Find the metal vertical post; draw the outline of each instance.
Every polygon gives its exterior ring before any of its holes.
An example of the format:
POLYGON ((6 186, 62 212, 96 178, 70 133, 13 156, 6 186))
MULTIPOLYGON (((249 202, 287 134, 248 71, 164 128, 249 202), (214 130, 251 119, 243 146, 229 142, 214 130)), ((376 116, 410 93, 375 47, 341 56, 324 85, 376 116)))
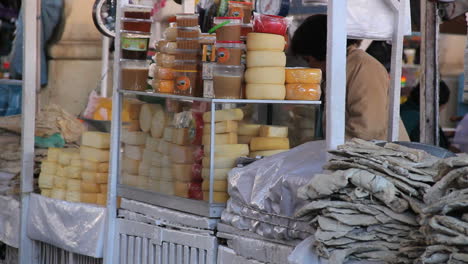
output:
POLYGON ((40 0, 31 0, 27 1, 23 1, 22 7, 23 15, 24 33, 23 56, 23 74, 22 97, 22 132, 21 136, 22 152, 21 183, 20 181, 21 195, 20 237, 19 250, 19 264, 28 264, 33 263, 32 255, 33 247, 33 241, 27 237, 27 223, 30 195, 33 191, 34 157, 35 115, 36 117, 36 93, 40 85, 40 72, 38 72, 40 60, 39 46, 40 32, 40 0))
POLYGON ((422 35, 420 56, 421 60, 422 70, 420 82, 420 141, 427 144, 438 145, 439 143, 439 135, 438 131, 439 123, 439 95, 439 69, 438 60, 439 18, 437 4, 429 1, 421 1, 421 31, 422 35))
POLYGON ((122 2, 117 0, 116 9, 116 21, 115 28, 116 36, 114 42, 114 56, 113 79, 113 83, 112 106, 114 110, 112 112, 111 137, 110 169, 109 173, 108 186, 107 209, 106 226, 106 233, 104 247, 104 258, 103 263, 110 264, 118 263, 118 257, 116 245, 116 240, 119 236, 116 236, 117 226, 117 187, 118 177, 120 173, 119 169, 120 151, 120 133, 121 115, 122 95, 118 92, 120 85, 120 56, 121 58, 120 47, 121 43, 120 36, 121 21, 122 12, 121 10, 122 2))
POLYGON ((347 39, 346 20, 347 0, 334 0, 328 2, 328 8, 327 12, 328 16, 327 47, 327 70, 326 75, 327 79, 326 98, 326 140, 328 149, 336 149, 338 145, 343 144, 345 140, 345 109, 346 87, 346 45, 347 39))
POLYGON ((109 62, 109 48, 110 38, 103 36, 102 39, 102 62, 101 69, 101 97, 107 97, 108 83, 109 62))
POLYGON ((396 1, 396 6, 393 6, 395 11, 394 30, 392 38, 392 48, 391 71, 390 75, 391 79, 389 95, 389 122, 388 141, 397 141, 399 136, 400 114, 401 79, 402 71, 403 36, 404 35, 407 3, 406 0, 396 1))

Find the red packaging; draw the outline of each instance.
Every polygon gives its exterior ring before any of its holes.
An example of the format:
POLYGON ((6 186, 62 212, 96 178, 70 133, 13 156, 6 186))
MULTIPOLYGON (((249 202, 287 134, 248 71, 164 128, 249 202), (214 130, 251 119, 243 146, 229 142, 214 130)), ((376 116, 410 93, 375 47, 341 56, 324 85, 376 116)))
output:
POLYGON ((199 182, 191 182, 189 187, 188 196, 191 199, 199 200, 203 200, 202 182, 201 181, 199 182))
POLYGON ((265 33, 281 35, 283 36, 286 35, 288 27, 290 23, 290 19, 284 17, 278 16, 255 13, 254 14, 253 31, 259 33, 265 33))
POLYGON ((192 145, 200 145, 202 144, 203 130, 204 125, 203 118, 203 113, 199 112, 192 112, 192 121, 189 128, 189 137, 192 145))
POLYGON ((196 146, 194 149, 193 155, 194 163, 197 164, 201 164, 203 159, 204 155, 203 147, 201 146, 196 146))
POLYGON ((200 164, 193 164, 192 169, 192 181, 200 181, 200 183, 203 179, 202 178, 202 165, 200 164))

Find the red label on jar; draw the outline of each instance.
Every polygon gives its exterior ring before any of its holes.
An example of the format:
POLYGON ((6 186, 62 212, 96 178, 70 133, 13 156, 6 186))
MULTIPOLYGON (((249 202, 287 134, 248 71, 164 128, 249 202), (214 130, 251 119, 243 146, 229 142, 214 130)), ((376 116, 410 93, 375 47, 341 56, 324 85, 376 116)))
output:
POLYGON ((217 49, 217 58, 218 62, 222 63, 226 63, 230 58, 230 53, 229 49, 224 48, 221 48, 217 49))
POLYGON ((186 76, 181 76, 176 79, 176 86, 178 90, 182 90, 183 91, 187 90, 191 87, 191 83, 190 79, 186 76))

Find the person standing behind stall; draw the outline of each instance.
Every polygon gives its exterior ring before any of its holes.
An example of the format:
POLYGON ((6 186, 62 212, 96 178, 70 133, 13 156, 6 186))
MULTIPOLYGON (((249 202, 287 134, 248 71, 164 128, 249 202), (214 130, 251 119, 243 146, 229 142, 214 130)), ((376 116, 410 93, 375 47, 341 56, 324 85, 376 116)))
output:
MULTIPOLYGON (((354 138, 358 138, 366 140, 387 140, 388 126, 389 92, 389 76, 384 66, 371 56, 362 50, 358 49, 361 42, 360 40, 347 40, 346 88, 345 133, 346 141, 354 138)), ((324 78, 326 76, 327 34, 327 15, 315 15, 307 18, 299 27, 295 32, 291 42, 291 50, 294 55, 303 57, 308 63, 311 68, 321 68, 324 78)), ((399 141, 409 141, 409 138, 401 121, 400 126, 399 141)))

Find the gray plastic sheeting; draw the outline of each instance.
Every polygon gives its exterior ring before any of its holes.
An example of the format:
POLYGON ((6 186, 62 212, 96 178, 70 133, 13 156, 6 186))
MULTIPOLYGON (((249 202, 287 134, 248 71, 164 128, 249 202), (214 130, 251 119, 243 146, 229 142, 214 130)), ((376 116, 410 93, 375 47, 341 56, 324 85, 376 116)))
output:
POLYGON ((87 204, 67 202, 41 196, 33 193, 30 198, 29 214, 27 226, 27 234, 31 239, 41 241, 74 253, 80 254, 96 258, 103 258, 103 249, 105 226, 106 208, 87 204))
POLYGON ((19 248, 20 218, 20 207, 19 202, 15 199, 11 197, 4 196, 0 196, 0 241, 7 245, 15 248, 19 248))
POLYGON ((297 209, 305 205, 307 202, 297 197, 297 189, 310 181, 315 174, 323 171, 322 167, 326 161, 326 153, 325 141, 314 141, 299 146, 289 151, 259 160, 243 168, 232 169, 229 175, 229 193, 231 197, 222 216, 222 221, 240 229, 256 233, 267 238, 282 240, 304 239, 314 233, 309 223, 293 218, 297 209))

